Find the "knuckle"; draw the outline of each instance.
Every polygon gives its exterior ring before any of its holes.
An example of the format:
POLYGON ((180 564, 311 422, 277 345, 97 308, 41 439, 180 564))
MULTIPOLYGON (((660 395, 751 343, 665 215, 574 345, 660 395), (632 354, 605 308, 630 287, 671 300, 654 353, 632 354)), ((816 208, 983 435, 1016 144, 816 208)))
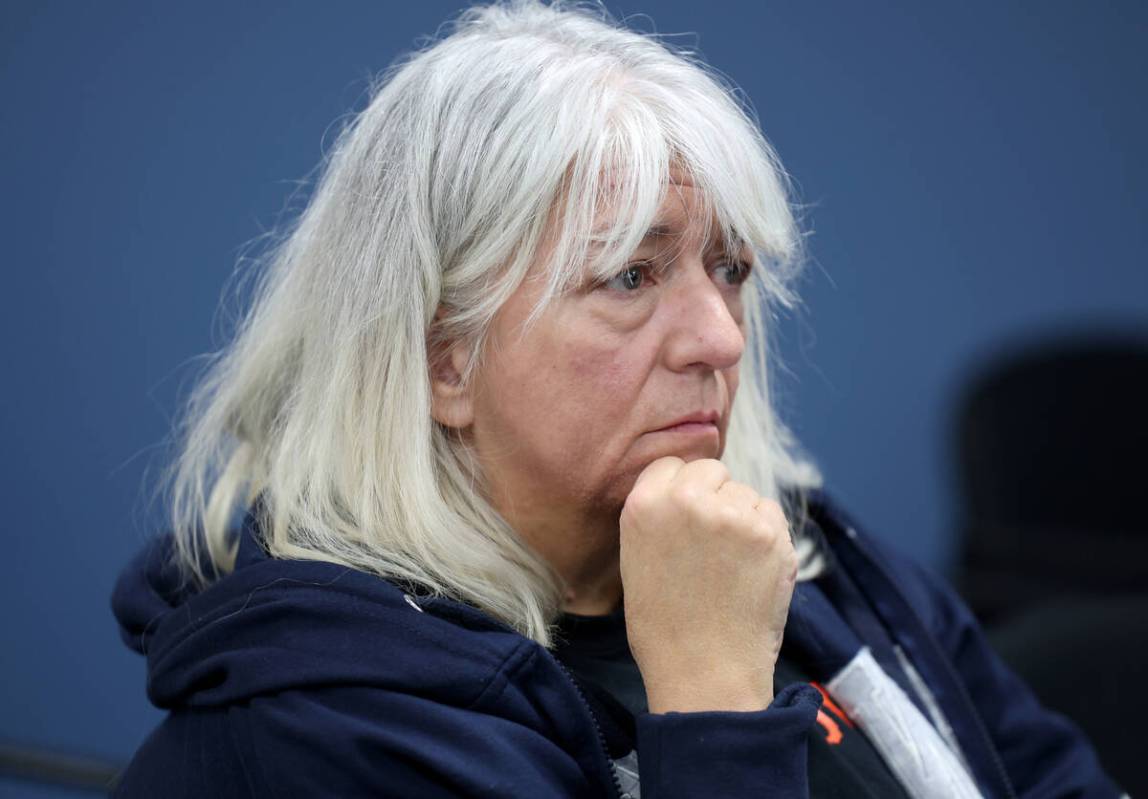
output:
POLYGON ((777 500, 769 498, 761 498, 758 507, 759 513, 768 518, 778 520, 784 520, 785 516, 784 512, 780 504, 777 500))
POLYGON ((784 552, 785 556, 795 562, 798 560, 798 553, 791 536, 787 532, 782 536, 781 547, 784 552))
POLYGON ((683 467, 683 472, 688 472, 692 474, 713 474, 728 477, 728 471, 724 463, 716 459, 702 458, 685 463, 683 467))
POLYGON ((754 522, 752 530, 755 537, 763 542, 770 542, 774 534, 774 527, 767 521, 759 517, 754 522))
POLYGON ((648 515, 655 506, 656 501, 654 492, 637 486, 627 497, 622 509, 622 518, 631 521, 636 517, 642 517, 648 515))
POLYGON ((712 516, 718 527, 723 530, 733 530, 739 528, 742 524, 743 515, 740 509, 736 506, 732 504, 723 504, 716 507, 712 512, 712 516))
POLYGON ((689 482, 681 482, 672 486, 669 492, 669 498, 672 504, 681 509, 690 509, 697 505, 700 497, 700 491, 697 486, 689 482))
POLYGON ((800 559, 795 548, 789 546, 786 555, 786 576, 792 582, 796 582, 800 566, 800 559))
POLYGON ((769 548, 786 554, 793 551, 793 546, 788 526, 783 519, 779 521, 775 519, 763 517, 759 515, 754 526, 755 535, 760 539, 763 545, 769 548))

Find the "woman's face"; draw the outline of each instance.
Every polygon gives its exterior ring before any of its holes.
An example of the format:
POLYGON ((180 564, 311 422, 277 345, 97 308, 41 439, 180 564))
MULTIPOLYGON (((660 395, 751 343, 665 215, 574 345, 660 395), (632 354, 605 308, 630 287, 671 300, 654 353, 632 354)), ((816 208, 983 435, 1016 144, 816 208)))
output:
POLYGON ((605 284, 584 286, 555 300, 522 337, 522 326, 542 290, 541 281, 527 279, 501 309, 493 322, 487 356, 472 385, 470 439, 487 479, 495 506, 514 524, 515 518, 568 512, 585 516, 619 512, 640 471, 658 457, 673 455, 689 460, 721 456, 744 345, 742 286, 752 262, 752 251, 724 253, 715 220, 702 217, 699 191, 681 179, 670 186, 652 230, 625 270, 605 284))

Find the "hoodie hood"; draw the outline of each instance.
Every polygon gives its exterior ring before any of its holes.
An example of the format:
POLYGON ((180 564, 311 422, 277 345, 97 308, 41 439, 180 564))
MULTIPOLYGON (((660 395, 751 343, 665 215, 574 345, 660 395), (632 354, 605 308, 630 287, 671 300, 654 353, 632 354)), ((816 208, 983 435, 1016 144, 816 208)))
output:
POLYGON ((254 514, 249 514, 241 528, 236 569, 201 590, 187 583, 174 559, 174 540, 169 534, 151 541, 120 575, 111 601, 125 644, 147 658, 147 688, 149 699, 159 708, 222 706, 286 690, 318 685, 347 684, 390 688, 442 698, 471 696, 526 638, 476 609, 448 599, 412 596, 385 579, 334 563, 271 558, 261 545, 254 514), (396 647, 379 645, 393 639, 396 647))

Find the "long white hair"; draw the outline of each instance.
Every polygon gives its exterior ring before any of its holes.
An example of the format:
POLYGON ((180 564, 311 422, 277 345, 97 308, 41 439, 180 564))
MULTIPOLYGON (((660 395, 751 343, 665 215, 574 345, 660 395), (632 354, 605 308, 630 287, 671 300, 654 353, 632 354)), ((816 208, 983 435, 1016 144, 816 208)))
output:
POLYGON ((785 173, 735 91, 694 56, 613 22, 600 7, 519 0, 468 9, 436 41, 390 68, 374 86, 368 106, 348 123, 328 153, 307 206, 261 262, 254 297, 227 347, 214 355, 187 402, 177 429, 178 452, 167 475, 168 502, 180 560, 190 578, 205 584, 234 568, 233 518, 258 498, 265 547, 276 557, 331 560, 473 604, 545 646, 560 608, 562 581, 488 503, 476 464, 458 437, 432 419, 428 355, 440 341, 466 341, 472 354, 463 381, 480 368, 488 324, 530 268, 548 224, 561 227, 539 310, 591 270, 600 277, 616 273, 650 225, 667 189, 671 167, 685 170, 707 200, 729 242, 747 242, 757 254, 747 309, 747 348, 723 457, 733 476, 775 499, 798 497, 820 480, 770 406, 765 322, 777 306, 789 306, 802 246, 785 173), (603 204, 629 210, 601 230, 603 204))

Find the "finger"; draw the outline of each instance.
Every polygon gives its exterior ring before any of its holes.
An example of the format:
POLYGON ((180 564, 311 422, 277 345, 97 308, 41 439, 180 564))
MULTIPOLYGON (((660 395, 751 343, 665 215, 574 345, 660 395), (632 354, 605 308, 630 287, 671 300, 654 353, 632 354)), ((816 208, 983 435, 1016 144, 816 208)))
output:
POLYGON ((646 466, 639 475, 631 491, 631 494, 644 484, 655 485, 665 485, 672 481, 685 465, 685 460, 675 456, 665 456, 655 460, 646 466))
POLYGON ((687 463, 682 467, 674 478, 676 484, 688 483, 702 494, 712 494, 717 492, 730 478, 727 466, 715 459, 699 459, 687 463))
POLYGON ((756 513, 759 505, 763 501, 761 495, 748 485, 732 480, 728 480, 719 487, 717 494, 719 499, 734 504, 743 509, 748 513, 756 513))
POLYGON ((779 535, 779 540, 783 540, 791 546, 794 544, 792 531, 788 518, 779 502, 772 499, 762 498, 756 509, 756 513, 764 522, 768 529, 776 531, 779 535))
POLYGON ((762 517, 772 524, 782 526, 789 531, 789 521, 780 503, 775 500, 767 498, 761 498, 756 507, 756 512, 762 517))

